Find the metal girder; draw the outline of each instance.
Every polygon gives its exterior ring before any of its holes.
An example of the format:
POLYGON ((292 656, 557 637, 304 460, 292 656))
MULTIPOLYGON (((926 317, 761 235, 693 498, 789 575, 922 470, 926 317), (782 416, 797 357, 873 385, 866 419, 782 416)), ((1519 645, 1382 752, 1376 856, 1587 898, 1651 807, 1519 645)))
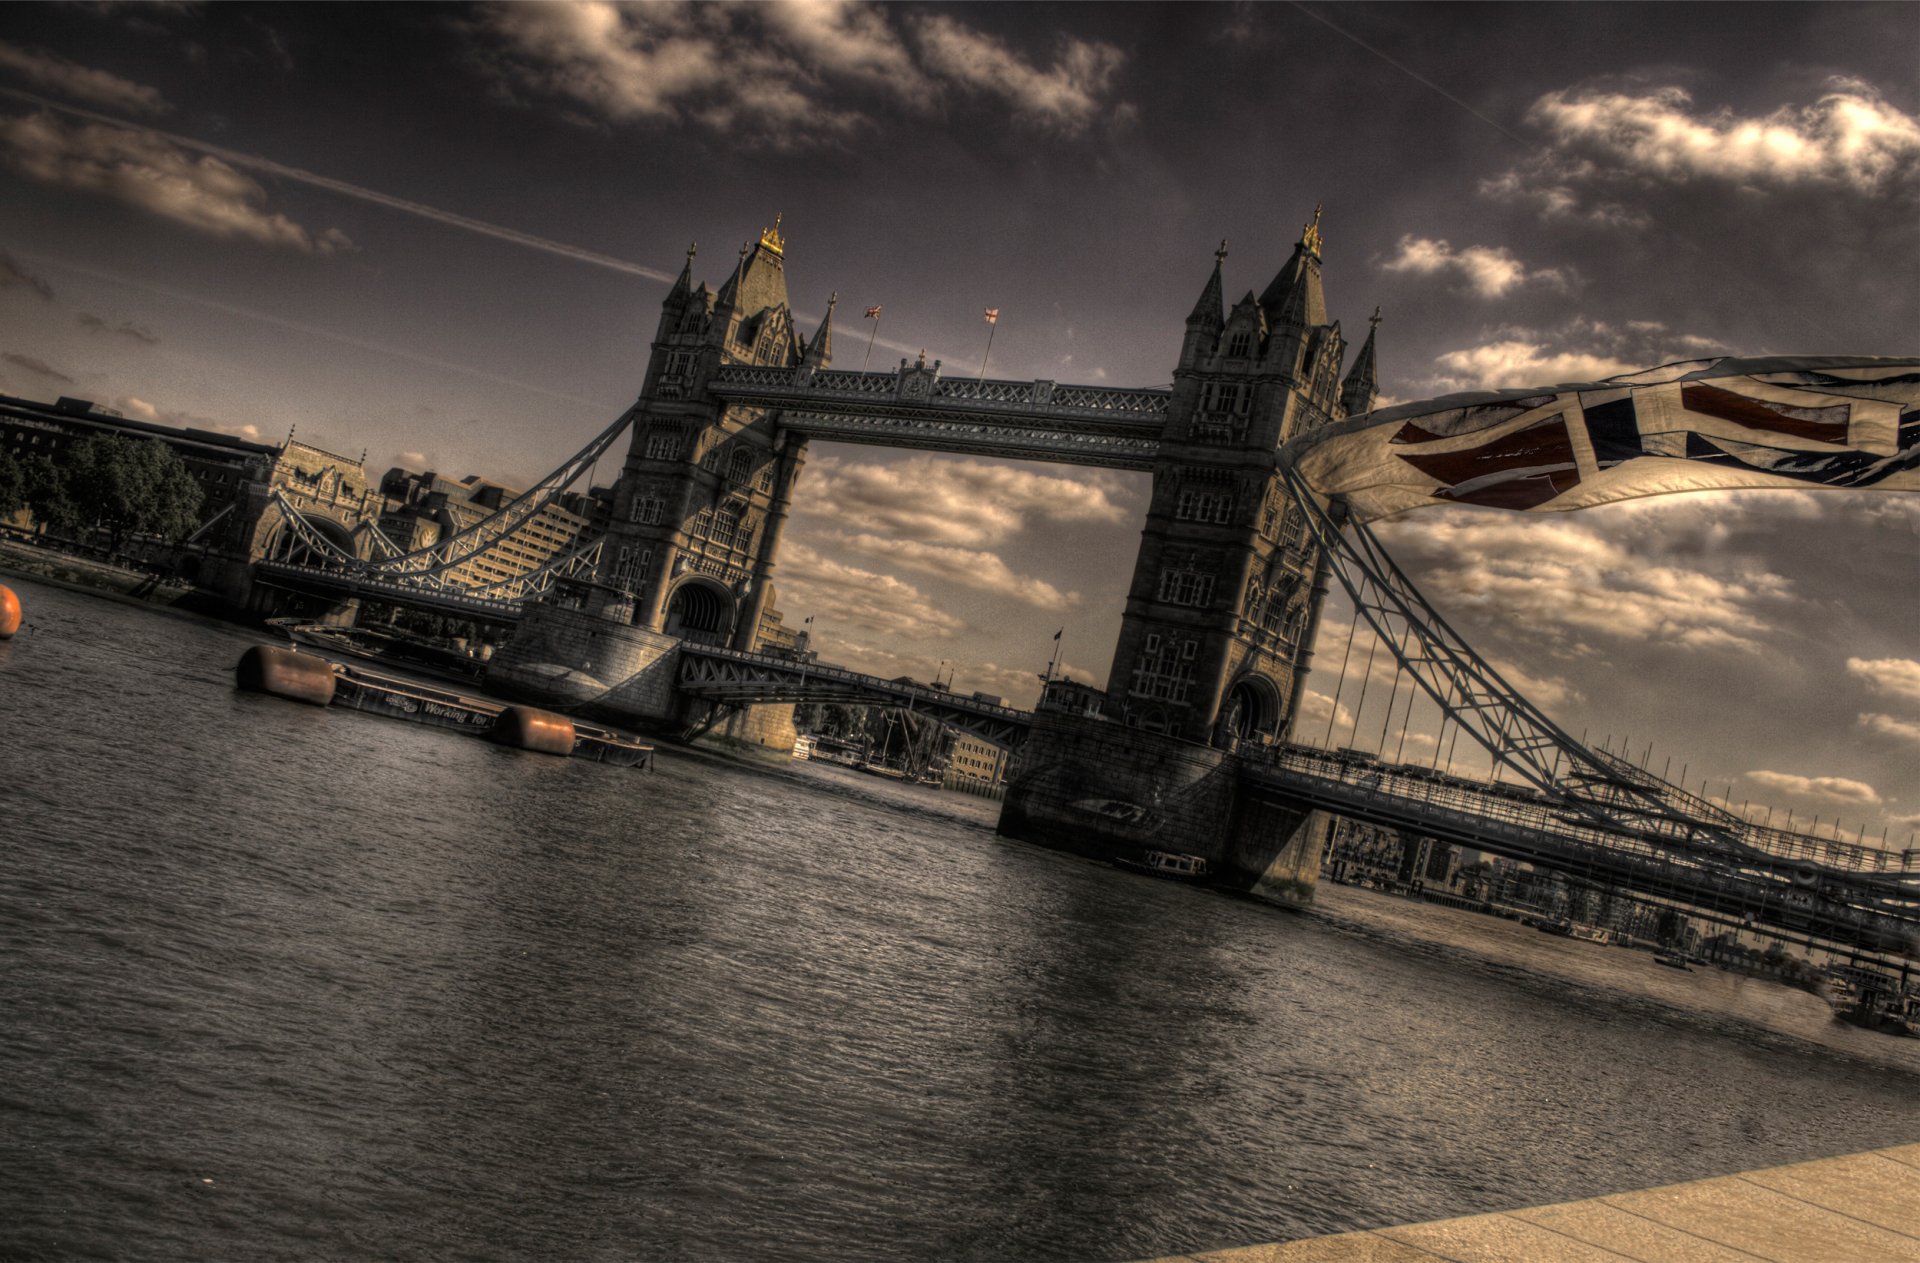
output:
POLYGON ((899 707, 925 715, 997 745, 1012 749, 1024 738, 1033 717, 1030 712, 956 696, 937 690, 785 658, 688 643, 682 645, 676 691, 705 700, 736 705, 779 702, 828 701, 899 707))
POLYGON ((1920 931, 1920 873, 1883 873, 1904 880, 1905 896, 1868 886, 1815 883, 1813 887, 1764 865, 1741 864, 1709 851, 1690 852, 1593 823, 1551 796, 1517 786, 1480 783, 1415 767, 1396 766, 1308 746, 1282 745, 1259 750, 1243 762, 1239 779, 1251 790, 1268 789, 1290 804, 1305 803, 1386 827, 1409 830, 1655 896, 1804 933, 1831 944, 1889 955, 1914 954, 1915 934, 1920 931))
POLYGON ((1594 751, 1559 728, 1458 635, 1392 560, 1366 525, 1344 521, 1338 504, 1323 504, 1294 467, 1284 466, 1283 481, 1355 608, 1408 674, 1458 726, 1522 780, 1589 823, 1616 835, 1649 841, 1687 853, 1711 853, 1726 861, 1799 877, 1807 885, 1839 883, 1855 889, 1880 889, 1900 899, 1920 895, 1920 874, 1886 873, 1879 851, 1755 825, 1613 755, 1594 751))

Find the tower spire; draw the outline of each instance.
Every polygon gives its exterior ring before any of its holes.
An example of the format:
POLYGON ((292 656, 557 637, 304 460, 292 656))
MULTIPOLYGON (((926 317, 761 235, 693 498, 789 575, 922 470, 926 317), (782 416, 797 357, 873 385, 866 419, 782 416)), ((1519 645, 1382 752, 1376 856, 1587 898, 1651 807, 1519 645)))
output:
POLYGON ((1313 219, 1305 226, 1290 258, 1258 299, 1271 327, 1315 328, 1328 323, 1320 275, 1322 239, 1320 232, 1321 209, 1316 207, 1313 219))
POLYGON ((1372 410, 1377 396, 1376 339, 1377 329, 1381 321, 1380 310, 1377 306, 1369 320, 1369 333, 1342 385, 1340 397, 1342 407, 1346 415, 1355 416, 1372 410))
POLYGON ((823 368, 829 367, 832 353, 831 332, 833 313, 837 303, 837 290, 830 297, 826 313, 814 334, 806 351, 802 363, 804 367, 823 368))
POLYGON ((1224 238, 1215 253, 1215 267, 1186 323, 1190 326, 1203 325, 1216 330, 1224 324, 1223 307, 1222 265, 1227 253, 1227 242, 1224 238))

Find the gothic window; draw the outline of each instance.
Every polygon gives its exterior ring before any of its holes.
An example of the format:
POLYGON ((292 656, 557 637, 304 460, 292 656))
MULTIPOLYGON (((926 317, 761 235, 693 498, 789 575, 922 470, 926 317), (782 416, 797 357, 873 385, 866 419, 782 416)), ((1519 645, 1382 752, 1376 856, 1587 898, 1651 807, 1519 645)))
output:
POLYGON ((658 496, 635 497, 631 506, 631 518, 636 523, 653 525, 661 523, 664 512, 664 501, 658 496))
POLYGON ((744 485, 750 477, 752 464, 752 454, 744 449, 737 449, 731 454, 727 475, 728 481, 737 485, 744 485))
POLYGON ((775 480, 775 461, 770 460, 761 467, 757 480, 758 489, 763 492, 771 494, 774 490, 775 480))
POLYGON ((1229 523, 1232 517, 1233 497, 1230 492, 1207 493, 1183 490, 1179 495, 1176 507, 1175 519, 1217 523, 1229 523))
POLYGON ((1206 413, 1245 417, 1250 408, 1251 392, 1247 383, 1212 381, 1205 384, 1202 395, 1201 410, 1206 413))
POLYGON ((649 433, 645 455, 647 459, 673 460, 679 458, 682 448, 682 436, 677 426, 661 426, 654 429, 649 433))
POLYGON ((718 472, 721 464, 721 446, 716 443, 703 454, 701 461, 702 468, 710 472, 718 472))
POLYGON ((1253 333, 1249 330, 1240 330, 1233 333, 1229 341, 1226 354, 1230 357, 1239 358, 1245 358, 1251 353, 1253 333))
POLYGON ((656 394, 663 398, 678 398, 684 395, 688 379, 691 375, 695 357, 691 351, 673 351, 668 353, 656 386, 656 394))
POLYGON ((1154 647, 1144 649, 1132 674, 1129 695, 1179 703, 1187 701, 1191 693, 1193 678, 1192 662, 1197 650, 1197 641, 1189 639, 1183 643, 1171 637, 1161 641, 1159 637, 1150 637, 1148 643, 1154 647))
POLYGON ((1190 569, 1168 569, 1162 571, 1156 599, 1165 603, 1195 607, 1205 607, 1211 602, 1215 576, 1190 569))
POLYGON ((611 586, 630 592, 637 589, 640 576, 651 561, 652 549, 630 546, 621 546, 612 575, 611 586))

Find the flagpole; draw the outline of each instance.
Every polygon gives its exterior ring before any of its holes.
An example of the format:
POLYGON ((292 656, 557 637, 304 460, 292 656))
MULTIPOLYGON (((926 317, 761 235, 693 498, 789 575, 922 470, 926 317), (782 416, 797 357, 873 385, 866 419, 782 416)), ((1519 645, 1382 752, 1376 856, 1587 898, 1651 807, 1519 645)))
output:
POLYGON ((866 351, 866 356, 863 360, 863 374, 867 371, 880 319, 880 308, 876 307, 868 309, 874 323, 870 334, 869 345, 866 351))
POLYGON ((1056 633, 1053 654, 1048 669, 1046 678, 1048 683, 1052 682, 1057 666, 1061 649, 1061 639, 1062 633, 1056 633))
POLYGON ((985 374, 990 356, 992 340, 997 329, 997 323, 999 312, 999 308, 991 308, 986 311, 986 320, 989 325, 989 337, 983 359, 980 380, 984 381, 985 374))

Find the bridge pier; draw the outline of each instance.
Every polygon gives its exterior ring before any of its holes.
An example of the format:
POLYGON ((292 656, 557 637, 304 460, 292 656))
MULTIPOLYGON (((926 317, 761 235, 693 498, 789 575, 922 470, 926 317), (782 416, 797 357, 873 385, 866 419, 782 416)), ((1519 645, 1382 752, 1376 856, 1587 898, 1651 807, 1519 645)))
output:
POLYGON ((1036 712, 1028 737, 1017 754, 997 828, 1004 835, 1094 858, 1138 861, 1152 849, 1206 858, 1214 882, 1295 906, 1310 904, 1329 822, 1325 814, 1242 782, 1239 757, 1230 751, 1129 727, 1096 717, 1046 709, 1036 712))

